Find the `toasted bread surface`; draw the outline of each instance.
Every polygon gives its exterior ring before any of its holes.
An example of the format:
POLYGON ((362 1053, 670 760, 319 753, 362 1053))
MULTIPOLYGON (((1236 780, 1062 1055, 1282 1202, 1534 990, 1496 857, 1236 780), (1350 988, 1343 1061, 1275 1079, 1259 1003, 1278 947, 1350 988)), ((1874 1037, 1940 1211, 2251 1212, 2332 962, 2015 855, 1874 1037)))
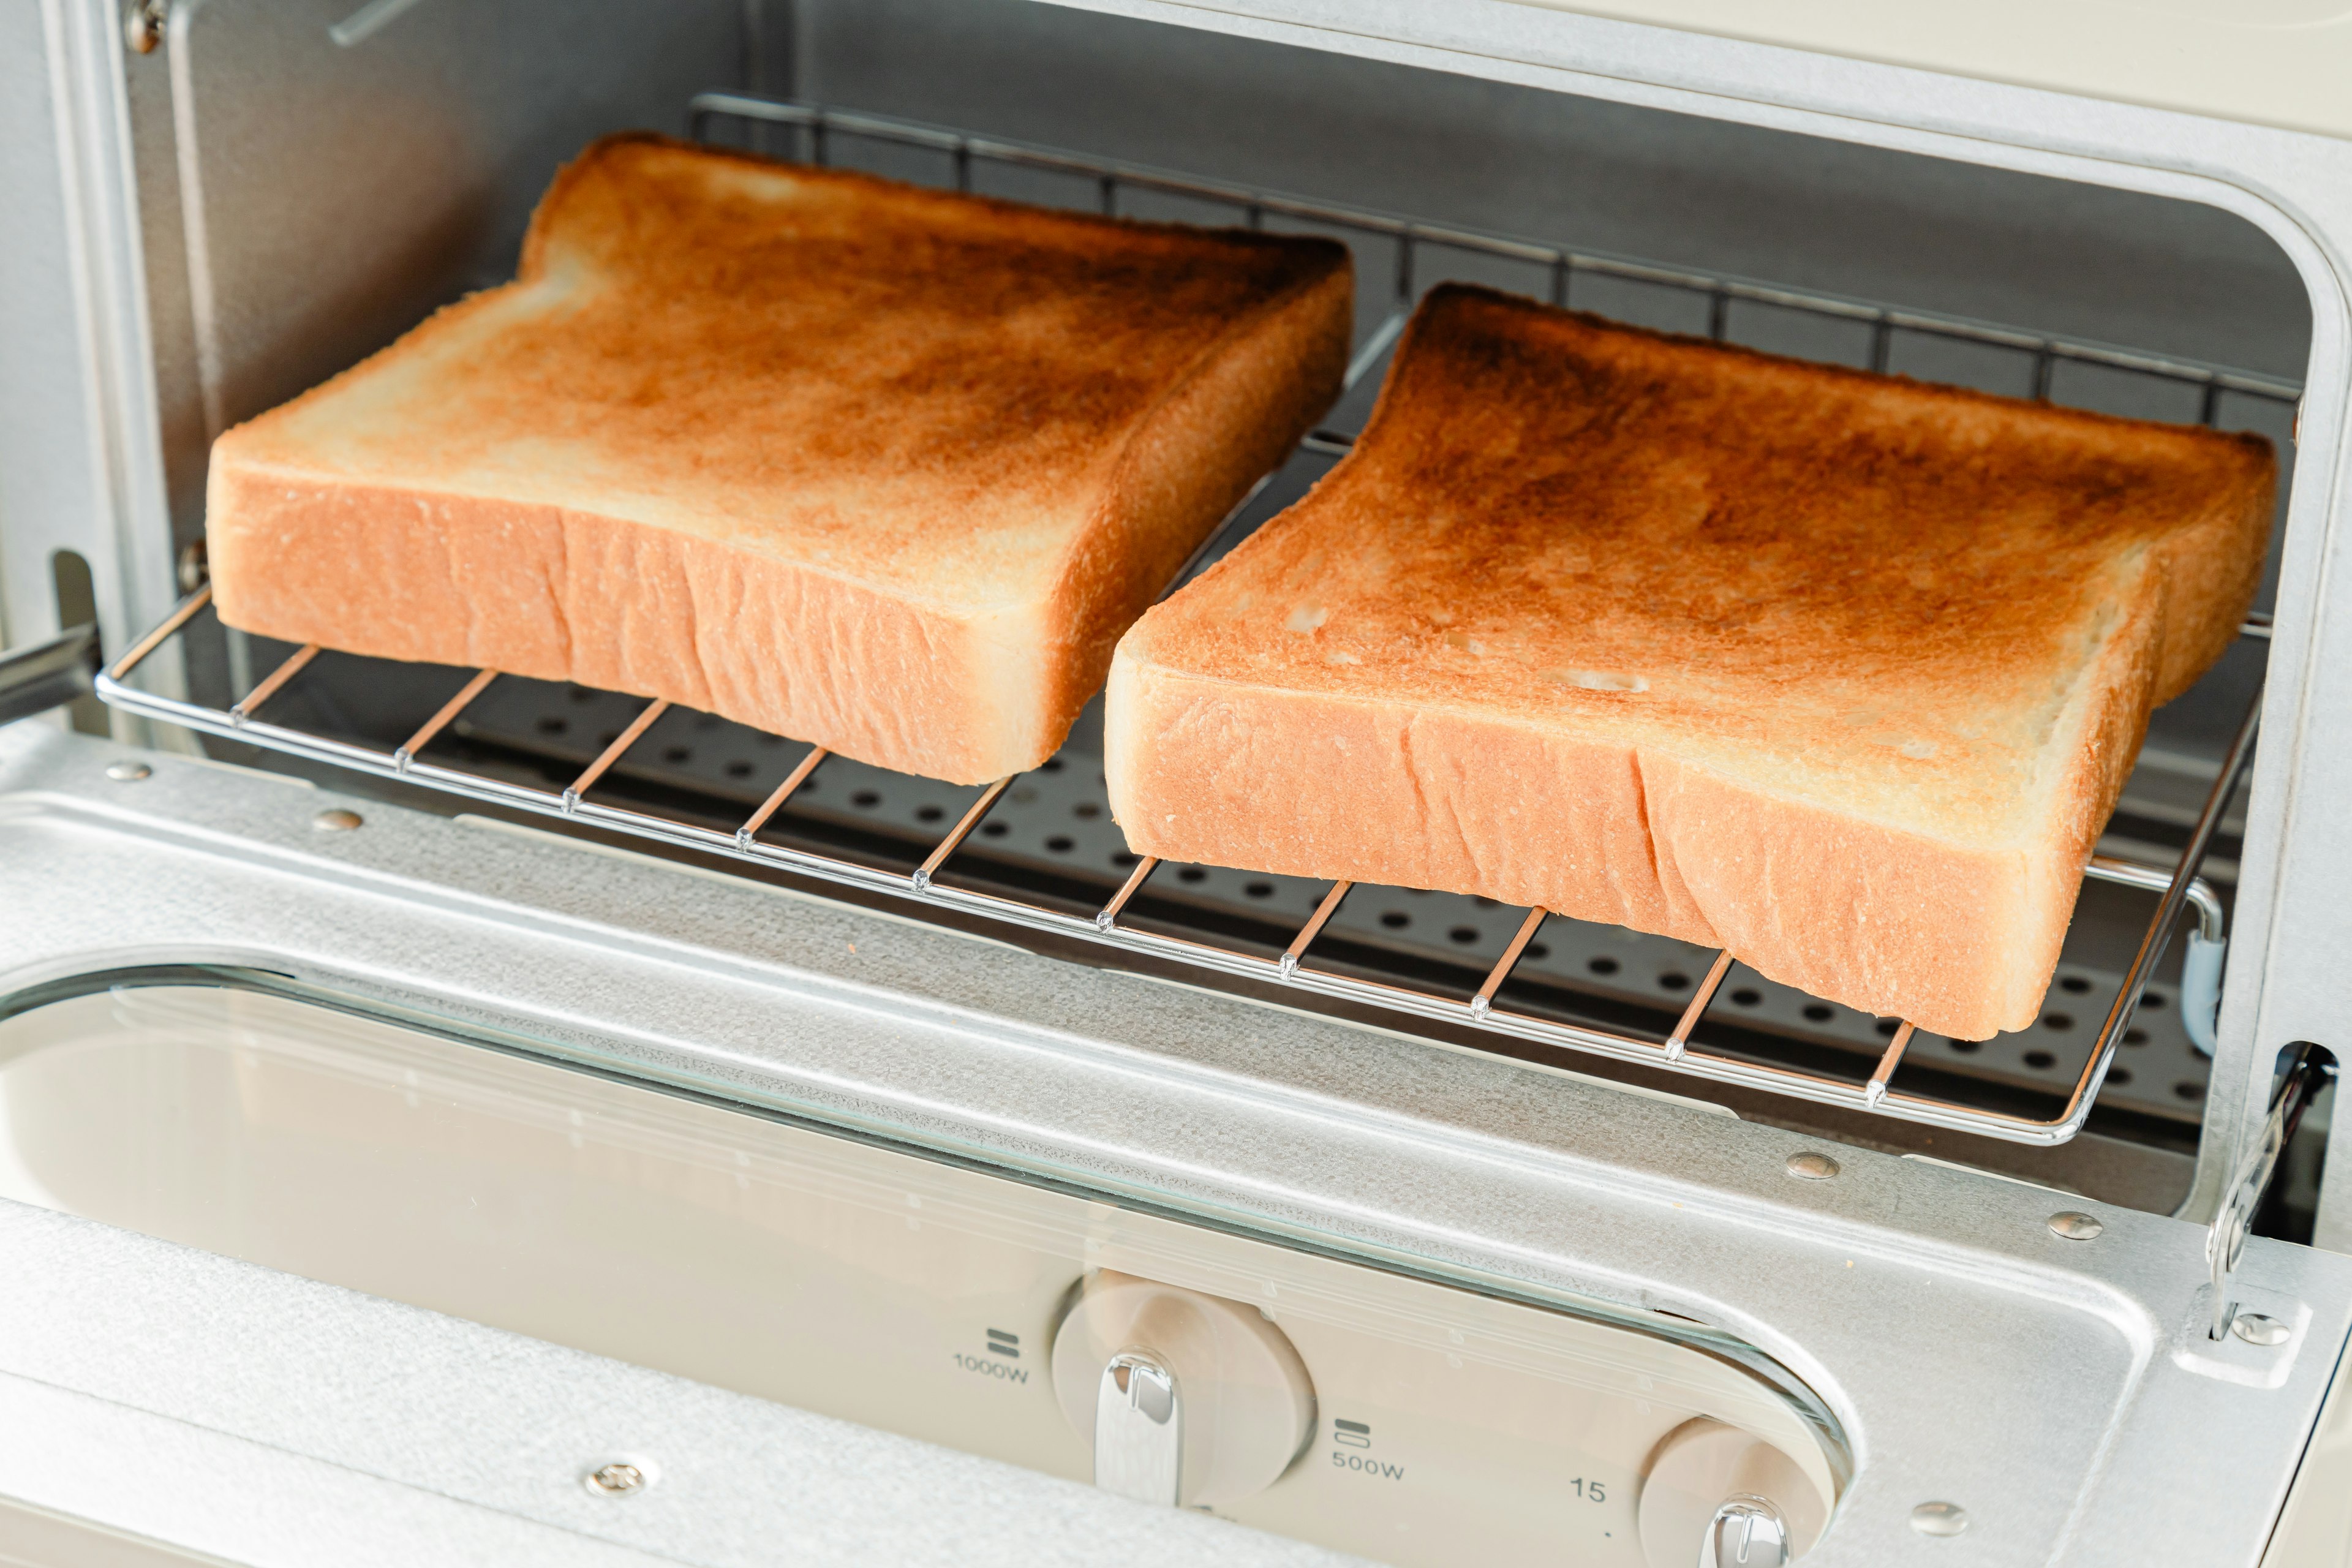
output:
POLYGON ((2225 648, 2256 587, 2270 520, 2274 461, 2260 438, 2114 419, 1654 335, 1465 286, 1442 287, 1423 302, 1361 440, 1312 493, 1132 628, 1114 659, 1106 738, 1112 806, 1137 853, 1318 877, 1447 889, 1724 946, 1764 973, 1838 1001, 1968 1039, 2031 1023, 2055 963, 2085 857, 2124 784, 2153 705, 2179 693, 2225 648))
POLYGON ((670 698, 894 768, 975 783, 1042 762, 1102 678, 1115 640, 1203 534, 1335 396, 1348 349, 1351 282, 1345 247, 1322 240, 1139 224, 1068 215, 631 136, 599 142, 562 173, 534 216, 517 282, 452 305, 361 366, 222 436, 214 449, 207 526, 221 616, 249 632, 394 658, 478 666, 670 698))

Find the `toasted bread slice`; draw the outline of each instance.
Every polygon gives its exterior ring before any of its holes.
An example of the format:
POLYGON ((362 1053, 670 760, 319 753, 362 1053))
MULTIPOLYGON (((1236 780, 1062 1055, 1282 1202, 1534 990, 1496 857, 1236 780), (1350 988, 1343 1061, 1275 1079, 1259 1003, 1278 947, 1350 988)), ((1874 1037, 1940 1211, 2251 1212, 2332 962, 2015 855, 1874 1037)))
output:
POLYGON ((451 306, 358 367, 219 437, 209 473, 209 553, 221 618, 249 632, 395 658, 466 665, 671 699, 885 766, 963 783, 989 780, 1043 762, 1102 679, 1114 641, 1223 514, 1336 396, 1348 352, 1352 278, 1345 247, 1328 240, 1097 219, 626 135, 595 144, 559 176, 534 216, 517 281, 451 306))
POLYGON ((2104 417, 1664 337, 1465 287, 1444 287, 1415 314, 1363 438, 1312 493, 1135 626, 1119 645, 1108 689, 1107 763, 1112 808, 1137 853, 1284 873, 1454 890, 1722 947, 1776 981, 1963 1039, 2032 1023, 2055 964, 2085 859, 2133 764, 2150 707, 2180 693, 2227 647, 2257 584, 2272 508, 2273 457, 2261 438, 2104 417))

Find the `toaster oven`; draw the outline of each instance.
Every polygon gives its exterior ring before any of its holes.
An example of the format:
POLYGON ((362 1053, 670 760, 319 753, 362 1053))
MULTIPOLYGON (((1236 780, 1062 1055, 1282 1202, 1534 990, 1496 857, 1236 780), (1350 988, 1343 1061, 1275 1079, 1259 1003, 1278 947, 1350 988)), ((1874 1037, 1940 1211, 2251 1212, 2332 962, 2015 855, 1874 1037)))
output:
POLYGON ((2329 1163, 2349 840, 2336 824, 2352 689, 2334 559, 2347 413, 2352 120, 2332 86, 2352 23, 2297 0, 2224 15, 2172 0, 2075 0, 1951 27, 1822 2, 1756 16, 1698 0, 1610 5, 835 0, 23 0, 0 14, 0 1558, 33 1563, 1381 1561, 1401 1563, 2343 1563, 2352 1552, 2340 1357, 2352 1326, 2352 1210, 2329 1163), (1724 952, 1471 898, 1137 858, 1106 808, 1097 710, 1043 768, 971 789, 897 774, 666 703, 486 670, 397 664, 244 636, 213 615, 202 544, 209 440, 509 273, 533 199, 593 137, 639 125, 775 157, 1111 215, 1334 236, 1355 255, 1359 319, 1343 397, 1188 562, 1171 591, 1311 487, 1351 446, 1412 302, 1448 279, 1784 354, 2272 438, 2284 481, 2263 592, 2230 654, 2152 724, 2034 1026, 1986 1042, 1949 1039, 1773 984, 1724 952))

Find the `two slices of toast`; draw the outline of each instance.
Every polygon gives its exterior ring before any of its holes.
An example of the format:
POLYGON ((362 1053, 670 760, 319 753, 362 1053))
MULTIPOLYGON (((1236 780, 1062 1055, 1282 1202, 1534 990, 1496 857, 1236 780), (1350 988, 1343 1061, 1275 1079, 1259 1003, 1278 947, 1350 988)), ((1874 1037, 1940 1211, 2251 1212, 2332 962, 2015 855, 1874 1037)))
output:
POLYGON ((2182 690, 2224 647, 2257 583, 2274 479, 2264 443, 2016 403, 1661 337, 1458 286, 1433 291, 1408 331, 1364 439, 1313 494, 1166 605, 1136 620, 1176 565, 1335 396, 1348 351, 1351 281, 1345 250, 1329 241, 1112 223, 625 136, 591 147, 543 198, 516 282, 450 307, 380 354, 215 444, 207 520, 217 606, 227 624, 283 639, 663 696, 888 767, 976 784, 1042 763, 1108 669, 1108 770, 1114 810, 1138 852, 1286 873, 1454 889, 1722 946, 1776 980, 1965 1039, 2030 1023, 2056 960, 2085 855, 2123 785, 2152 707, 2182 690))
POLYGON ((2085 859, 2131 769, 2150 709, 2184 690, 2228 646, 2257 585, 2271 515, 2274 459, 2261 438, 2133 422, 1776 358, 1619 327, 1470 287, 1444 286, 1423 301, 1360 441, 1311 494, 1133 626, 1109 675, 1105 757, 1113 810, 1137 853, 1297 875, 1454 890, 1725 948, 1773 980, 1962 1039, 2031 1024, 2055 966, 2085 859))
POLYGON ((248 632, 387 658, 478 667, 673 700, 890 768, 970 784, 1044 762, 1103 678, 1114 642, 1209 531, 1338 395, 1351 328, 1351 265, 1337 242, 1080 216, 687 146, 648 135, 596 143, 559 176, 533 216, 516 281, 455 304, 350 372, 220 437, 213 452, 206 526, 220 617, 248 632))

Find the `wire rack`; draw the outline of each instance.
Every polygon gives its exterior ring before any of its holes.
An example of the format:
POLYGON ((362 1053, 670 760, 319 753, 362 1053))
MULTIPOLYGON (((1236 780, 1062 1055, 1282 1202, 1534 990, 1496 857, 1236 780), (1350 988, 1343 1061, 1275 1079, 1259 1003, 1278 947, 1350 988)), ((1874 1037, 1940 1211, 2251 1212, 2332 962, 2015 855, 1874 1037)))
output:
MULTIPOLYGON (((772 841, 761 836, 830 753, 813 746, 731 833, 587 797, 671 705, 655 699, 560 791, 426 760, 423 754, 500 676, 479 669, 402 744, 387 751, 264 721, 263 709, 319 657, 319 645, 298 648, 225 710, 145 691, 129 679, 157 648, 184 633, 210 604, 210 586, 200 587, 99 677, 99 695, 125 710, 323 763, 434 788, 460 798, 793 872, 1176 963, 1205 978, 1225 975, 1375 1010, 1398 1024, 1423 1018, 1505 1041, 1523 1041, 1894 1119, 2027 1144, 2063 1143, 2082 1128, 2131 1018, 2183 911, 2196 913, 2192 950, 2215 977, 2225 933, 2222 902, 2198 873, 2252 751, 2260 690, 2247 709, 2181 853, 2168 865, 2094 856, 2086 878, 2154 894, 2155 908, 2083 1069, 2056 1116, 2043 1119, 1909 1092, 1894 1084, 1916 1030, 1901 1022, 1864 1079, 1723 1055, 1693 1039, 1736 961, 1718 952, 1664 1038, 1546 1019, 1498 1004, 1498 996, 1549 914, 1534 908, 1466 1001, 1407 984, 1352 976, 1316 966, 1314 946, 1353 884, 1336 882, 1276 956, 1139 928, 1128 913, 1161 863, 1144 858, 1091 917, 939 879, 1015 780, 989 784, 909 871, 772 841)), ((1346 373, 1352 390, 1395 344, 1417 295, 1425 247, 1533 268, 1556 303, 1570 304, 1581 279, 1606 278, 1665 288, 1702 302, 1711 335, 1724 337, 1732 302, 1744 300, 1868 328, 1870 366, 1885 370, 1897 331, 1987 344, 2030 358, 2034 395, 2047 395, 2056 365, 2072 361, 2128 371, 2194 390, 2201 420, 2213 423, 2224 392, 2291 405, 2300 389, 2273 378, 1886 306, 1451 227, 879 116, 731 93, 705 93, 690 105, 698 140, 720 121, 788 129, 810 160, 825 163, 845 138, 939 156, 956 189, 971 191, 985 168, 1024 169, 1087 181, 1102 212, 1118 215, 1141 192, 1217 205, 1253 228, 1275 222, 1381 242, 1393 248, 1392 307, 1364 337, 1346 373)), ((1229 540, 1270 474, 1202 545, 1167 587, 1171 593, 1229 540)), ((1329 459, 1349 450, 1346 433, 1321 429, 1302 443, 1305 454, 1329 459)), ((2268 620, 2255 616, 2242 633, 2266 640, 2268 620)))

